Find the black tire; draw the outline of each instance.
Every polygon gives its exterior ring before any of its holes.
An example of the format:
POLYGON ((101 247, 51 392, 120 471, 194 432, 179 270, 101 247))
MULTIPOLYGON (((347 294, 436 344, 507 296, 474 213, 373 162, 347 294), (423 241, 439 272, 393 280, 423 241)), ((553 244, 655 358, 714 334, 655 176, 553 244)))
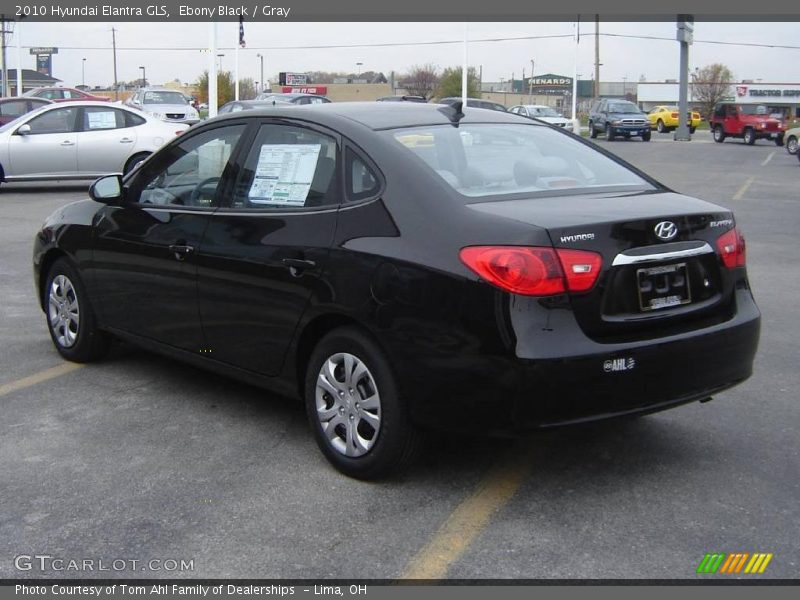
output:
POLYGON ((775 142, 776 146, 781 147, 784 145, 784 135, 782 134, 775 138, 775 142))
POLYGON ((756 140, 756 136, 754 130, 750 127, 746 127, 743 133, 743 142, 748 145, 753 145, 756 140))
POLYGON ((663 133, 667 132, 667 127, 666 129, 664 122, 660 118, 657 122, 657 129, 658 133, 663 133))
POLYGON ((368 335, 355 327, 343 327, 330 332, 316 346, 307 365, 304 390, 307 417, 319 448, 331 464, 338 470, 348 476, 365 480, 381 478, 400 472, 412 463, 422 448, 422 435, 409 418, 407 406, 399 396, 394 374, 386 357, 379 345, 368 335), (348 383, 344 366, 347 355, 360 362, 366 369, 360 373, 358 381, 348 383), (331 371, 332 385, 316 385, 328 364, 337 366, 331 371), (358 403, 377 396, 377 406, 364 409, 358 403), (350 431, 358 433, 362 448, 347 439, 350 431), (326 420, 317 411, 330 411, 330 418, 326 420), (369 410, 371 419, 363 418, 369 410), (330 438, 325 432, 332 427, 330 438), (377 430, 370 424, 377 421, 377 430), (339 390, 337 398, 332 391, 339 390), (351 425, 348 430, 348 412, 351 425))
POLYGON ((790 155, 794 155, 798 154, 798 138, 794 136, 790 136, 786 142, 786 150, 790 155))
POLYGON ((83 284, 76 270, 66 258, 60 258, 53 263, 48 272, 44 289, 42 290, 47 324, 49 333, 57 351, 67 360, 81 363, 99 360, 107 353, 110 341, 108 335, 97 328, 96 318, 83 284), (64 302, 58 303, 59 298, 63 298, 64 302))
POLYGON ((696 127, 690 127, 690 134, 694 134, 696 131, 696 127))
POLYGON ((588 125, 589 125, 589 130, 590 138, 595 139, 597 138, 598 134, 598 133, 594 126, 593 122, 590 121, 588 125))
POLYGON ((147 152, 142 152, 134 155, 129 158, 125 165, 124 169, 123 174, 126 175, 135 168, 136 165, 151 155, 147 152))
POLYGON ((644 142, 649 142, 651 139, 651 132, 647 131, 649 132, 643 133, 641 137, 644 142))
POLYGON ((605 134, 607 141, 613 141, 615 140, 615 136, 612 130, 611 125, 607 123, 605 127, 605 134))
POLYGON ((716 125, 713 129, 712 133, 714 141, 718 143, 724 142, 726 135, 721 125, 716 125))

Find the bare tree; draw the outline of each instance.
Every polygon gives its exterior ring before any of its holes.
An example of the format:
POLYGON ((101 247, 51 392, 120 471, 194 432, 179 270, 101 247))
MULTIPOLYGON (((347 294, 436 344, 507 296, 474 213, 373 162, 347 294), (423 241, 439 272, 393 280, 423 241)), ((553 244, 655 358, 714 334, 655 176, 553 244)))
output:
POLYGON ((734 80, 734 76, 728 67, 719 63, 714 63, 699 69, 692 75, 693 98, 695 102, 699 104, 705 118, 710 118, 715 105, 730 95, 731 86, 734 80))
POLYGON ((427 100, 433 96, 440 83, 440 77, 437 65, 428 63, 424 65, 414 65, 406 76, 400 80, 401 84, 407 91, 409 95, 418 95, 423 97, 427 100))

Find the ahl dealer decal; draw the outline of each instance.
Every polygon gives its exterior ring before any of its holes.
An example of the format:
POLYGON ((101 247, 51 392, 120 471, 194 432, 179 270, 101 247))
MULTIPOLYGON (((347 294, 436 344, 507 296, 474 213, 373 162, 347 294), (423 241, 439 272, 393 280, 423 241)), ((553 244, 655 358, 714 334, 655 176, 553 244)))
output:
POLYGON ((636 363, 635 358, 629 357, 627 358, 621 358, 606 360, 603 365, 603 368, 606 373, 626 371, 634 370, 636 363))

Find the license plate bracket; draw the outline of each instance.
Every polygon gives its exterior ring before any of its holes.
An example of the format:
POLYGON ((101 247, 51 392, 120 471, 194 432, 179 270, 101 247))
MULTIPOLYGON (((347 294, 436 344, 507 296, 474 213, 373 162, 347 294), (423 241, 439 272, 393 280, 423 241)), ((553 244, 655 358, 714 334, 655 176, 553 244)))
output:
POLYGON ((637 282, 640 310, 646 312, 665 309, 691 303, 691 292, 687 266, 686 262, 674 264, 643 268, 637 269, 637 282))

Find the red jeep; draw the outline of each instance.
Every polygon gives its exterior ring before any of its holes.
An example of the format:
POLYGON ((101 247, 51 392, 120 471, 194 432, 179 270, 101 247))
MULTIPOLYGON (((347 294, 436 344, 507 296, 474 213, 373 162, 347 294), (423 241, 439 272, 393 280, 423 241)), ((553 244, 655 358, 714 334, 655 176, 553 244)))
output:
POLYGON ((742 138, 745 144, 752 145, 758 139, 773 139, 778 147, 783 145, 785 127, 779 119, 771 118, 767 107, 763 105, 748 105, 728 103, 716 104, 710 123, 714 141, 720 143, 724 141, 726 137, 742 138))

